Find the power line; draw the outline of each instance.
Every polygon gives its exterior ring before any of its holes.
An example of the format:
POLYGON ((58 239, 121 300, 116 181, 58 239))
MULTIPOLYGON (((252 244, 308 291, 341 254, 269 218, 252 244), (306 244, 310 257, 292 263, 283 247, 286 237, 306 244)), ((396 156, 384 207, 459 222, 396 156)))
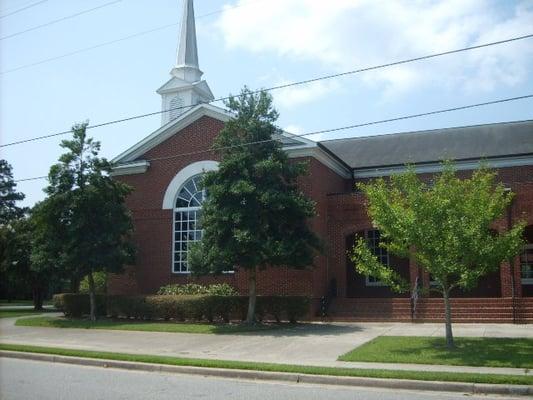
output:
POLYGON ((42 0, 28 5, 24 7, 18 9, 14 11, 0 16, 0 19, 3 18, 10 16, 25 10, 36 6, 45 2, 49 0, 42 0))
MULTIPOLYGON (((78 54, 90 51, 98 48, 107 46, 124 41, 155 32, 179 25, 179 23, 171 23, 148 30, 139 32, 109 41, 100 43, 95 45, 83 48, 56 56, 48 58, 2 71, 0 71, 0 75, 1 75, 36 66, 46 63, 69 57, 78 54)), ((242 4, 210 12, 196 17, 198 19, 206 17, 236 8, 238 8, 259 2, 265 0, 259 0, 257 1, 252 1, 242 4)))
MULTIPOLYGON (((296 138, 310 136, 314 135, 358 128, 368 126, 422 117, 456 111, 480 107, 525 99, 529 98, 533 98, 533 94, 529 94, 527 95, 501 99, 485 102, 432 111, 414 114, 374 121, 361 123, 340 127, 314 131, 301 134, 291 134, 292 137, 296 138)), ((214 151, 257 144, 265 143, 278 140, 279 139, 268 139, 266 140, 258 141, 229 146, 220 147, 212 149, 195 151, 196 152, 183 153, 170 156, 148 159, 145 161, 158 161, 180 157, 200 154, 214 151)))
MULTIPOLYGON (((338 127, 327 129, 313 131, 302 134, 291 134, 292 138, 297 138, 320 134, 352 129, 368 126, 410 119, 456 111, 509 102, 533 98, 533 94, 526 95, 489 101, 461 106, 407 115, 386 119, 367 122, 338 127)), ((191 152, 181 153, 170 156, 147 159, 148 162, 161 161, 171 159, 196 155, 234 148, 261 144, 276 141, 281 139, 267 139, 259 141, 254 141, 246 143, 227 146, 219 146, 219 147, 191 152)), ((47 178, 47 176, 39 176, 35 177, 16 180, 13 182, 19 182, 35 180, 47 178)))
POLYGON ((46 176, 42 176, 27 178, 15 180, 13 182, 19 183, 20 182, 36 180, 42 179, 46 179, 48 176, 44 175, 46 176))
POLYGON ((52 57, 28 64, 27 64, 0 72, 0 76, 1 75, 9 73, 39 65, 45 63, 68 57, 74 55, 92 50, 137 37, 178 25, 177 23, 174 23, 165 25, 152 29, 140 32, 120 38, 106 42, 84 48, 60 55, 52 57))
MULTIPOLYGON (((453 50, 407 59, 369 67, 342 72, 294 82, 254 91, 253 93, 258 93, 262 91, 271 91, 283 89, 290 87, 307 84, 323 80, 331 79, 359 73, 420 61, 438 57, 472 50, 511 42, 531 38, 533 34, 521 36, 512 38, 453 50)), ((92 129, 133 120, 156 115, 181 109, 186 109, 194 107, 196 105, 189 105, 171 108, 164 110, 147 113, 110 121, 94 125, 89 125, 86 129, 92 129)), ((70 130, 60 132, 16 141, 0 145, 0 148, 11 146, 62 135, 73 132, 70 130)), ((206 103, 218 102, 230 99, 231 95, 217 98, 206 103)))
POLYGON ((245 3, 240 3, 232 6, 228 6, 221 9, 206 13, 196 17, 196 19, 204 18, 213 15, 221 13, 226 11, 235 9, 239 8, 253 4, 264 1, 266 0, 257 0, 255 1, 249 1, 245 3))
POLYGON ((110 2, 109 2, 93 8, 89 9, 67 16, 39 25, 11 34, 1 37, 0 36, 0 40, 4 40, 10 38, 20 35, 52 25, 66 20, 74 18, 81 15, 86 14, 99 9, 115 4, 123 0, 115 0, 110 2))

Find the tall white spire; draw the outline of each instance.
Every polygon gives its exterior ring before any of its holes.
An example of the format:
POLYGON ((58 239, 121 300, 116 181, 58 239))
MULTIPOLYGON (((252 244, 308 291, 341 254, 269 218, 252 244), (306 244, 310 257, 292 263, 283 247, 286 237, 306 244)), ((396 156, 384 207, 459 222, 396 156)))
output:
POLYGON ((203 73, 199 68, 197 46, 195 22, 193 0, 183 0, 183 10, 176 66, 172 69, 171 73, 172 75, 190 82, 199 81, 203 73))
POLYGON ((199 68, 198 60, 196 36, 195 22, 193 0, 185 0, 183 4, 183 9, 179 47, 177 57, 177 66, 185 65, 187 66, 199 68))
POLYGON ((167 112, 162 113, 162 124, 164 125, 188 110, 188 106, 192 106, 204 102, 212 101, 214 97, 205 80, 200 80, 203 73, 199 68, 194 11, 193 0, 183 0, 183 12, 182 16, 178 50, 177 54, 176 65, 170 72, 172 78, 156 91, 162 96, 162 110, 167 112))

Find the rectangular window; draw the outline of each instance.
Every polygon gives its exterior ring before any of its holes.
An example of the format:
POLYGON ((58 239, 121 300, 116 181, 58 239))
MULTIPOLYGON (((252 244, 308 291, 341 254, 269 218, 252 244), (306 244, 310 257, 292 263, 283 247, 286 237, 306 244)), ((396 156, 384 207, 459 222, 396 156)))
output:
MULTIPOLYGON (((386 266, 389 266, 389 255, 386 249, 382 248, 380 245, 381 239, 381 235, 379 230, 369 230, 365 232, 367 244, 372 252, 377 258, 380 263, 386 266)), ((388 286, 383 282, 377 278, 372 276, 367 276, 365 282, 366 286, 388 286)))
POLYGON ((520 255, 521 277, 521 283, 527 285, 533 285, 533 244, 529 244, 524 247, 523 253, 520 255))
POLYGON ((176 211, 174 221, 174 252, 173 273, 188 273, 189 269, 187 263, 187 253, 189 244, 201 239, 202 235, 202 230, 200 224, 201 209, 196 210, 176 211))

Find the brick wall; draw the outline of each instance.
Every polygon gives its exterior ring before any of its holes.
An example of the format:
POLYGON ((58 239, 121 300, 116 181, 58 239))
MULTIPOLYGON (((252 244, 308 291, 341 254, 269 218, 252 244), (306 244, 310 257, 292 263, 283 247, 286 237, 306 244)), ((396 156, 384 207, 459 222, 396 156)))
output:
MULTIPOLYGON (((208 151, 214 139, 224 125, 221 121, 204 116, 164 142, 147 152, 140 159, 167 157, 186 152, 207 151, 199 154, 153 161, 145 173, 116 177, 134 188, 126 203, 132 212, 135 229, 134 240, 138 250, 136 264, 127 268, 126 273, 109 277, 109 292, 118 294, 155 293, 160 286, 172 283, 198 282, 202 283, 225 282, 230 283, 242 293, 247 293, 247 272, 241 271, 216 277, 193 278, 187 274, 172 274, 172 210, 162 210, 163 196, 170 182, 179 171, 193 162, 205 160, 217 160, 216 155, 208 151)), ((302 191, 315 201, 317 214, 310 222, 311 227, 323 241, 324 251, 316 257, 312 266, 305 270, 295 270, 287 268, 269 268, 258 273, 258 294, 305 294, 313 297, 315 311, 318 304, 318 299, 327 293, 330 283, 335 280, 338 297, 345 297, 347 273, 346 266, 346 237, 356 232, 372 228, 362 194, 352 192, 353 182, 340 176, 314 158, 303 158, 293 160, 308 162, 308 174, 299 178, 299 185, 302 191)), ((512 189, 516 194, 511 211, 512 222, 522 219, 533 226, 533 166, 499 169, 499 179, 512 189)), ((511 296, 511 265, 502 264, 500 271, 501 297, 511 296)), ((513 260, 516 296, 532 296, 533 287, 520 284, 519 259, 513 260)), ((418 275, 427 287, 428 275, 420 274, 413 262, 409 262, 409 275, 412 282, 418 275)), ((495 230, 505 230, 507 226, 507 217, 495 223, 495 230)), ((431 174, 424 174, 424 178, 431 179, 431 174)), ((469 171, 459 173, 468 177, 469 171)))
MULTIPOLYGON (((226 282, 231 284, 242 293, 247 293, 247 272, 238 270, 232 274, 227 274, 217 277, 208 277, 194 278, 189 275, 172 273, 172 210, 163 210, 162 206, 164 193, 170 182, 179 171, 193 162, 205 160, 218 160, 212 151, 200 154, 157 161, 152 161, 148 170, 142 174, 118 176, 117 178, 133 187, 134 191, 126 202, 132 213, 135 229, 134 240, 138 251, 135 265, 128 267, 126 273, 109 277, 109 293, 120 294, 155 293, 159 287, 172 283, 198 282, 203 283, 226 282)), ((269 268, 258 273, 257 288, 259 294, 272 294, 293 295, 304 294, 316 297, 323 296, 327 280, 326 256, 322 254, 316 257, 314 265, 305 270, 295 270, 287 268, 269 268)), ((308 163, 308 174, 299 179, 300 188, 316 202, 317 216, 310 221, 311 227, 325 242, 327 227, 327 192, 342 192, 347 189, 345 180, 316 160, 311 158, 294 159, 308 163)), ((204 116, 175 135, 143 155, 140 159, 149 159, 172 156, 176 154, 208 150, 216 136, 223 127, 223 122, 204 116)))
MULTIPOLYGON (((346 255, 347 247, 345 243, 346 237, 358 231, 372 229, 372 225, 367 215, 364 196, 357 192, 331 194, 328 198, 328 242, 330 247, 329 258, 332 274, 337 281, 338 291, 338 296, 342 297, 346 296, 346 255)), ((511 223, 524 219, 528 225, 533 225, 533 166, 522 167, 502 168, 498 170, 498 180, 511 188, 515 195, 510 211, 511 223)), ((483 291, 482 285, 476 290, 471 293, 461 293, 455 295, 462 296, 473 296, 477 297, 500 296, 507 297, 511 296, 511 268, 508 263, 503 263, 500 268, 500 276, 491 276, 486 279, 488 285, 499 284, 499 290, 494 291, 492 287, 483 291)), ((521 285, 519 260, 517 256, 513 261, 514 269, 515 295, 533 296, 533 285, 521 285)), ((508 221, 506 216, 494 224, 494 229, 501 231, 507 229, 508 221)), ((419 272, 413 262, 411 262, 411 284, 419 276, 419 272)), ((427 274, 422 274, 419 279, 426 287, 430 284, 427 274)), ((460 171, 458 176, 465 177, 471 176, 471 171, 460 171)), ((433 174, 420 174, 421 178, 428 180, 432 178, 433 174)))

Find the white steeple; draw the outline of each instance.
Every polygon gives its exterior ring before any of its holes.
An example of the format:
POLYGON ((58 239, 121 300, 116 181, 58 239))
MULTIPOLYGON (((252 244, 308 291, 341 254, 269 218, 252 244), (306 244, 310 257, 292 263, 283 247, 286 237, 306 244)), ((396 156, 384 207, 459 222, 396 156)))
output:
POLYGON ((170 72, 172 78, 156 91, 162 96, 162 111, 168 110, 170 111, 162 113, 162 125, 164 125, 190 109, 186 106, 193 106, 200 103, 212 101, 214 97, 205 80, 200 80, 203 73, 199 68, 196 35, 193 0, 183 0, 183 10, 180 33, 179 46, 177 56, 176 65, 170 72))

